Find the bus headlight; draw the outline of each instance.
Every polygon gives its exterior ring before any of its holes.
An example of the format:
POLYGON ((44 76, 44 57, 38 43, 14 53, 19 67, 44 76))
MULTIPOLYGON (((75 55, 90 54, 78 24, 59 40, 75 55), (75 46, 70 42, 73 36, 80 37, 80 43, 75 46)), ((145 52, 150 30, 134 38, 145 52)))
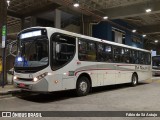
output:
POLYGON ((33 78, 33 81, 36 82, 39 80, 40 80, 49 74, 46 72, 38 76, 33 78))
POLYGON ((34 82, 38 81, 38 78, 36 76, 33 80, 34 82))

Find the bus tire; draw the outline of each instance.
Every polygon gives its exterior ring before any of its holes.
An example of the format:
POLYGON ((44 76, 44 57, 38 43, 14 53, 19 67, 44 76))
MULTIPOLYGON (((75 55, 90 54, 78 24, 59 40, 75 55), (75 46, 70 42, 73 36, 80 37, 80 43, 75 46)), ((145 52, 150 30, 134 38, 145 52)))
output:
POLYGON ((137 85, 138 83, 138 78, 137 74, 133 73, 131 80, 131 86, 133 86, 133 87, 137 85))
POLYGON ((83 76, 79 78, 76 85, 76 90, 77 96, 83 96, 87 95, 90 91, 91 85, 87 77, 83 76))

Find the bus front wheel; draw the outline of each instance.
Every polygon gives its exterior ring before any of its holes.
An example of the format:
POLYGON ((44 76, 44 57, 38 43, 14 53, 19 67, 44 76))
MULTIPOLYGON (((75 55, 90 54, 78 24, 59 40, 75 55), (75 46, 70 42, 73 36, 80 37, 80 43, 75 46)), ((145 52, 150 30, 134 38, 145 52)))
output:
POLYGON ((131 82, 131 86, 136 86, 138 83, 138 78, 137 74, 133 73, 131 82))
POLYGON ((83 76, 79 78, 77 82, 76 88, 76 92, 78 96, 84 96, 88 94, 90 90, 90 88, 91 86, 89 81, 87 77, 83 76))

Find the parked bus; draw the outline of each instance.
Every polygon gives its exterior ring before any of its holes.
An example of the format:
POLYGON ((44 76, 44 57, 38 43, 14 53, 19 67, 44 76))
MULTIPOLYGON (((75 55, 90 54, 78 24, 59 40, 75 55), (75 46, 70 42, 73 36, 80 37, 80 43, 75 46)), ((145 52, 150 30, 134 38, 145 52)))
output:
POLYGON ((138 82, 144 80, 151 79, 151 52, 149 51, 121 44, 99 39, 66 31, 55 28, 45 27, 36 27, 32 28, 29 28, 22 31, 18 34, 18 51, 17 56, 15 61, 14 72, 14 85, 24 90, 40 92, 49 92, 65 90, 74 89, 76 90, 77 95, 82 96, 87 95, 90 91, 92 87, 102 86, 109 85, 125 83, 129 83, 133 86, 137 85, 138 82))
POLYGON ((152 59, 152 75, 155 76, 159 76, 160 74, 160 56, 153 56, 152 59))

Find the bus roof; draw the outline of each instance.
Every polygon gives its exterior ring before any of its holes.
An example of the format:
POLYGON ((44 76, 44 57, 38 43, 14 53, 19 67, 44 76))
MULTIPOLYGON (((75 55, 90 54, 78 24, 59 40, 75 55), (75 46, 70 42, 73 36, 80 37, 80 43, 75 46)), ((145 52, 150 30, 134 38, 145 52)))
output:
POLYGON ((57 28, 49 27, 31 27, 26 29, 25 29, 20 32, 22 32, 29 29, 38 28, 42 28, 40 29, 44 28, 47 29, 48 33, 50 31, 57 32, 70 35, 71 36, 82 38, 91 40, 99 42, 107 43, 112 45, 121 46, 119 47, 124 47, 137 50, 148 52, 152 52, 151 51, 143 49, 130 46, 118 43, 117 43, 110 41, 102 39, 92 37, 80 34, 72 32, 66 31, 67 30, 62 30, 57 28))

